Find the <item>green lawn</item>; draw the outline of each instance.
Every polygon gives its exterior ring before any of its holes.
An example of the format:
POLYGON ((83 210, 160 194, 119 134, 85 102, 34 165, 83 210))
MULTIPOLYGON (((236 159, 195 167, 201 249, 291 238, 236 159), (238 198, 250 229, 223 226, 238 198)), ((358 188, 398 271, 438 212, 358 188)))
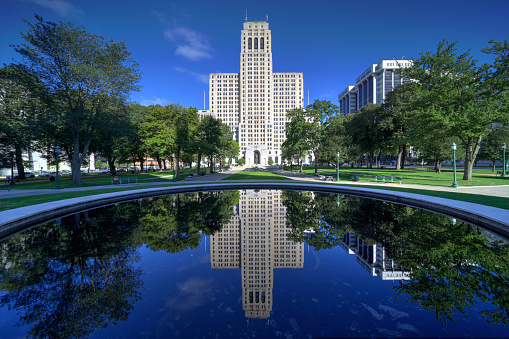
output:
MULTIPOLYGON (((145 173, 138 172, 133 174, 124 172, 117 173, 118 178, 121 178, 123 182, 126 182, 129 177, 132 183, 136 177, 139 182, 172 182, 173 176, 172 170, 164 170, 166 171, 161 171, 145 173)), ((114 177, 110 175, 97 174, 84 176, 82 178, 83 183, 80 185, 71 185, 71 176, 63 176, 59 177, 59 183, 62 188, 83 187, 109 185, 111 185, 111 179, 114 177)), ((31 178, 33 179, 28 179, 9 187, 12 189, 49 189, 55 187, 55 181, 50 181, 49 178, 31 178)), ((176 181, 180 181, 185 179, 189 172, 196 171, 196 169, 182 169, 179 176, 176 181)), ((5 182, 0 182, 0 190, 4 190, 8 188, 5 182)))
POLYGON ((258 171, 241 171, 237 173, 233 174, 222 180, 292 180, 277 173, 260 170, 258 171))
MULTIPOLYGON (((392 177, 399 182, 398 178, 402 178, 402 184, 411 184, 441 186, 451 186, 453 182, 453 171, 448 169, 439 174, 434 172, 430 172, 408 169, 397 171, 391 168, 378 169, 356 168, 347 168, 345 167, 340 169, 340 180, 353 181, 355 175, 358 175, 360 182, 375 182, 375 176, 381 176, 392 177)), ((509 177, 503 177, 499 176, 487 175, 480 173, 474 173, 472 177, 472 181, 466 181, 462 180, 463 173, 457 173, 457 183, 461 186, 486 186, 509 185, 509 177)), ((336 177, 336 171, 332 168, 320 168, 317 173, 336 177)), ((314 168, 306 168, 303 172, 309 175, 314 175, 314 168)))

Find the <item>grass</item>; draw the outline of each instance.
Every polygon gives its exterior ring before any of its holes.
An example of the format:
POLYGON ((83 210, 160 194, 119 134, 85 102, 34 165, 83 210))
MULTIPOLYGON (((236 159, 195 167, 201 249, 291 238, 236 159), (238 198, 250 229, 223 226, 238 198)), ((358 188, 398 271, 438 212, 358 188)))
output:
MULTIPOLYGON (((412 169, 408 169, 397 171, 391 168, 378 169, 376 168, 371 169, 363 168, 340 168, 340 180, 353 181, 355 175, 358 175, 360 182, 374 182, 376 176, 383 176, 399 178, 403 178, 401 183, 406 184, 430 185, 435 186, 451 186, 453 182, 453 174, 452 170, 446 169, 439 174, 434 172, 430 172, 412 169)), ((486 186, 509 185, 509 177, 493 176, 475 172, 472 176, 472 181, 462 180, 462 173, 457 174, 457 183, 461 186, 486 186)), ((330 175, 336 178, 336 171, 332 168, 319 168, 318 173, 324 175, 330 175)), ((307 168, 302 171, 309 175, 314 175, 314 168, 307 168)))
POLYGON ((241 171, 237 173, 233 174, 222 180, 292 180, 284 176, 273 172, 264 171, 260 170, 261 171, 241 171))
MULTIPOLYGON (((111 186, 111 188, 105 188, 83 191, 73 191, 50 194, 43 194, 35 196, 28 196, 13 198, 1 199, 0 210, 1 211, 43 203, 98 194, 140 189, 148 186, 127 187, 115 186, 111 186)), ((377 185, 355 185, 349 184, 349 186, 371 188, 404 192, 413 193, 480 204, 509 210, 508 198, 461 193, 414 189, 399 187, 392 187, 377 185)), ((273 172, 263 171, 242 171, 229 176, 222 180, 236 180, 240 181, 255 180, 292 180, 283 176, 273 172)), ((437 180, 431 180, 428 175, 434 175, 437 173, 431 172, 416 173, 412 176, 413 171, 405 171, 403 183, 412 183, 412 180, 417 182, 426 180, 428 185, 436 185, 437 180), (407 172, 410 172, 407 177, 407 172)), ((171 182, 171 177, 165 178, 161 176, 168 175, 172 171, 160 172, 139 175, 138 179, 152 179, 162 184, 149 187, 158 187, 165 186, 171 182)), ((15 187, 21 189, 30 188, 53 188, 55 182, 34 183, 21 184, 15 187)), ((396 171, 389 169, 388 170, 366 169, 360 170, 356 168, 356 173, 360 174, 379 175, 386 175, 385 173, 393 173, 396 171)), ((110 185, 109 181, 110 177, 101 176, 100 178, 90 178, 96 180, 89 180, 86 177, 86 185, 94 184, 98 185, 108 179, 104 185, 110 185)), ((353 180, 353 175, 344 173, 347 169, 346 168, 341 170, 340 180, 353 180)), ((331 174, 336 172, 331 169, 323 168, 318 171, 323 174, 331 174)), ((498 184, 509 184, 508 178, 498 178, 506 181, 497 180, 498 184)), ((360 176, 361 181, 370 182, 374 181, 373 177, 368 178, 360 176)), ((450 186, 452 182, 452 174, 450 179, 446 183, 437 186, 450 186)), ((193 181, 192 182, 178 183, 172 185, 192 185, 193 181)), ((306 173, 310 174, 314 174, 314 169, 306 169, 306 173)), ((178 177, 178 181, 184 180, 187 173, 178 177)), ((485 182, 476 177, 476 186, 480 182, 485 182)), ((127 178, 126 174, 118 176, 127 178)), ((71 187, 69 180, 69 185, 64 187, 71 187)), ((440 176, 448 173, 443 173, 438 176, 440 176)), ((131 176, 138 176, 129 174, 131 176)))
MULTIPOLYGON (((132 180, 137 177, 138 182, 172 182, 173 176, 172 170, 167 170, 163 171, 144 173, 138 172, 133 174, 125 172, 120 172, 115 175, 123 181, 127 181, 128 177, 132 180)), ((82 176, 82 184, 78 185, 71 185, 71 176, 59 176, 59 183, 62 188, 87 187, 96 186, 111 185, 111 179, 114 177, 110 175, 97 174, 95 175, 90 175, 82 176)), ((52 189, 55 185, 55 181, 50 181, 49 178, 32 178, 20 182, 13 186, 0 183, 0 190, 13 189, 52 189)), ((176 181, 184 180, 188 174, 196 169, 181 169, 180 174, 176 181)))

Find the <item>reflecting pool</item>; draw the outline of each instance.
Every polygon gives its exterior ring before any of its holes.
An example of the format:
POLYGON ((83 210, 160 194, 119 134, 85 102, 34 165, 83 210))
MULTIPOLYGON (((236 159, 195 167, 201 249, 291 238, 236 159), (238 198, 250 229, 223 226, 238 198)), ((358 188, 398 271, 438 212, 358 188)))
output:
POLYGON ((365 337, 507 337, 509 313, 509 250, 505 240, 474 226, 440 215, 400 205, 354 197, 312 192, 247 190, 181 194, 117 204, 83 212, 28 229, 0 243, 0 336, 7 338, 30 336, 45 337, 136 338, 140 337, 225 338, 261 337, 290 338, 365 337))

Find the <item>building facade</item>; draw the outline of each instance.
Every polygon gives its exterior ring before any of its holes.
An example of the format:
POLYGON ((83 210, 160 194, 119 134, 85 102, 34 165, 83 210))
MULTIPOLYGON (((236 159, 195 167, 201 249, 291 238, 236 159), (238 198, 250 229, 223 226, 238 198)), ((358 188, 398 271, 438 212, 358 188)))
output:
POLYGON ((296 108, 303 107, 303 73, 273 73, 272 51, 272 39, 268 22, 251 22, 245 21, 241 33, 240 73, 211 73, 209 79, 209 110, 211 115, 222 120, 234 133, 234 138, 239 144, 241 156, 245 156, 246 165, 267 165, 270 158, 277 164, 282 164, 281 151, 281 145, 285 139, 286 111, 296 108))
POLYGON ((378 64, 373 64, 355 80, 355 86, 349 86, 338 95, 340 111, 345 114, 353 113, 370 103, 381 104, 383 103, 388 93, 392 91, 395 87, 409 80, 401 75, 395 70, 405 67, 410 67, 413 61, 407 60, 383 60, 378 64))

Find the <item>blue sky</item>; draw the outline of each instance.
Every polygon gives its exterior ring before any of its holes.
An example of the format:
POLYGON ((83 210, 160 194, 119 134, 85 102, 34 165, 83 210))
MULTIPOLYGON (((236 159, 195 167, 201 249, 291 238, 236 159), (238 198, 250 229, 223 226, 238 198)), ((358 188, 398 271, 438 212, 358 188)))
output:
POLYGON ((356 78, 372 64, 385 59, 417 58, 421 52, 434 50, 441 40, 456 41, 459 52, 470 50, 473 57, 483 62, 491 62, 493 58, 479 52, 492 39, 499 41, 509 39, 509 0, 461 1, 444 0, 410 1, 391 1, 359 0, 355 1, 329 0, 300 1, 266 0, 253 1, 239 0, 220 1, 190 0, 171 1, 165 0, 82 0, 2 0, 0 15, 0 64, 21 60, 9 45, 23 43, 20 33, 28 30, 23 18, 33 23, 35 13, 50 21, 71 21, 76 25, 83 25, 87 31, 118 41, 123 41, 142 70, 142 91, 131 94, 131 99, 144 105, 178 103, 186 107, 192 106, 203 110, 203 92, 207 93, 206 105, 208 109, 208 74, 218 72, 239 72, 240 32, 247 13, 249 21, 264 21, 267 14, 272 36, 273 72, 304 72, 305 105, 308 91, 311 103, 314 99, 329 100, 337 105, 337 95, 349 85, 353 85, 356 78))

